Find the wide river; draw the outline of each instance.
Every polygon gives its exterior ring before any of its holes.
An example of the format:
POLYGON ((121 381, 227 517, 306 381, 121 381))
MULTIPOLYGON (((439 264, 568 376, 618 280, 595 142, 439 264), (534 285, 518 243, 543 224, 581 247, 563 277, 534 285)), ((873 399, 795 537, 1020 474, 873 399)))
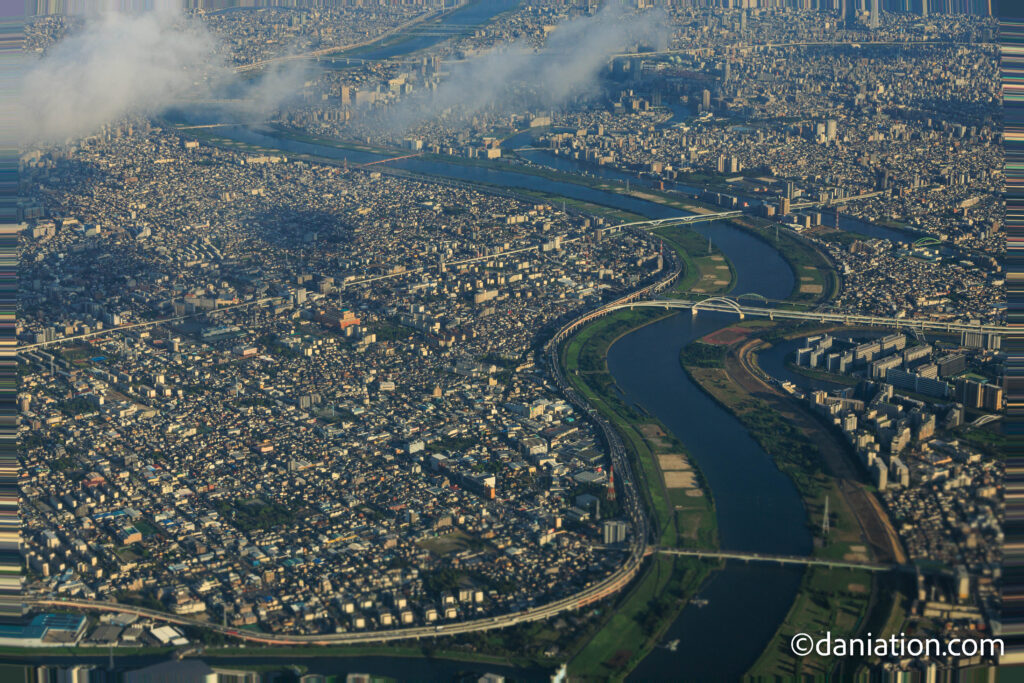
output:
MULTIPOLYGON (((682 346, 736 319, 718 315, 692 317, 686 312, 638 329, 613 344, 608 355, 608 367, 625 397, 662 421, 681 441, 704 475, 715 501, 722 549, 783 554, 808 554, 812 548, 805 512, 797 490, 735 418, 698 388, 680 367, 679 354, 682 346)), ((728 563, 725 569, 713 575, 700 592, 706 606, 688 605, 667 633, 666 640, 680 640, 676 651, 657 647, 631 675, 634 680, 681 678, 736 678, 743 674, 761 653, 793 602, 803 569, 728 563)), ((779 255, 765 243, 734 227, 712 224, 702 229, 734 264, 738 278, 733 294, 755 292, 771 299, 789 296, 794 281, 791 269, 779 255)))

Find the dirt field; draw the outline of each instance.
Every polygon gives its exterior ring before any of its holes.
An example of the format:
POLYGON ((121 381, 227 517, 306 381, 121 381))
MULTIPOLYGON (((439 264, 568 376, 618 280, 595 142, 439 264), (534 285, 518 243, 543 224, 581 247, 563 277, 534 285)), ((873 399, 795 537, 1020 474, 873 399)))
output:
POLYGON ((700 341, 707 344, 720 345, 730 345, 741 340, 746 338, 751 333, 751 329, 735 326, 721 329, 705 336, 700 341))

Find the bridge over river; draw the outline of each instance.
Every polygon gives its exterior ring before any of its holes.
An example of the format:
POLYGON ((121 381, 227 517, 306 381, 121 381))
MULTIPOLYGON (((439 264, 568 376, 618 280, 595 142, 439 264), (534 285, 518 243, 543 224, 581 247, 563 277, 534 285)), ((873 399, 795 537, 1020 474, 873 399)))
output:
POLYGON ((736 314, 741 320, 748 316, 768 318, 772 320, 779 319, 804 320, 813 322, 912 330, 924 332, 945 333, 975 332, 989 334, 1003 335, 1007 331, 1004 326, 920 318, 900 318, 821 310, 799 310, 791 308, 754 306, 741 304, 737 300, 726 297, 710 297, 698 300, 675 300, 667 299, 637 300, 608 306, 601 310, 606 313, 623 309, 647 308, 678 309, 689 310, 694 316, 701 311, 707 311, 736 314))
MULTIPOLYGON (((882 572, 903 569, 903 565, 839 560, 827 558, 808 556, 795 556, 742 552, 654 547, 649 550, 653 553, 692 557, 700 559, 715 559, 738 560, 746 562, 759 562, 783 565, 820 566, 832 569, 860 569, 875 572, 882 572)), ((907 569, 914 569, 909 564, 907 569)))

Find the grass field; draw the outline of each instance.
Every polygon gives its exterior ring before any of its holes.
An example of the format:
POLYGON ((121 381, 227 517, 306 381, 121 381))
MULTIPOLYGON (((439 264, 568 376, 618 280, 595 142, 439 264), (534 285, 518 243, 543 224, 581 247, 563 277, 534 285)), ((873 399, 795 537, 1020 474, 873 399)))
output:
POLYGON ((693 292, 711 295, 729 292, 736 283, 735 269, 718 248, 713 246, 709 252, 707 239, 702 235, 685 226, 671 226, 653 231, 655 235, 661 237, 680 257, 683 264, 683 273, 667 294, 671 296, 688 296, 693 292))
POLYGON ((696 591, 712 570, 711 565, 691 558, 673 558, 663 555, 653 557, 650 566, 639 581, 614 609, 604 627, 570 660, 569 671, 574 679, 601 681, 619 679, 638 664, 660 638, 685 603, 696 591))
POLYGON ((791 639, 796 633, 818 634, 831 633, 834 638, 852 637, 859 631, 867 609, 872 585, 870 573, 864 570, 831 569, 820 567, 810 567, 805 574, 798 594, 785 619, 770 644, 747 673, 747 677, 756 680, 782 680, 827 679, 835 663, 836 657, 822 657, 816 654, 801 658, 794 656, 790 644, 791 639))

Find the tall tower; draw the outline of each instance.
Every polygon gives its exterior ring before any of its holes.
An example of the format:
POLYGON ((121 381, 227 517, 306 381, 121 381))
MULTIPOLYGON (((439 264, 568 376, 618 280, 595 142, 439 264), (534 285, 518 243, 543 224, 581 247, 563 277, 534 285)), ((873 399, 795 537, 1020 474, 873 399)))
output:
POLYGON ((822 521, 822 534, 823 538, 827 537, 829 532, 830 527, 829 518, 829 498, 826 494, 826 496, 822 521))
POLYGON ((606 493, 606 497, 608 501, 613 501, 616 499, 616 495, 614 481, 614 467, 612 464, 609 468, 609 473, 608 484, 606 493))
POLYGON ((870 29, 877 29, 879 26, 879 0, 871 0, 871 6, 869 24, 870 29))

